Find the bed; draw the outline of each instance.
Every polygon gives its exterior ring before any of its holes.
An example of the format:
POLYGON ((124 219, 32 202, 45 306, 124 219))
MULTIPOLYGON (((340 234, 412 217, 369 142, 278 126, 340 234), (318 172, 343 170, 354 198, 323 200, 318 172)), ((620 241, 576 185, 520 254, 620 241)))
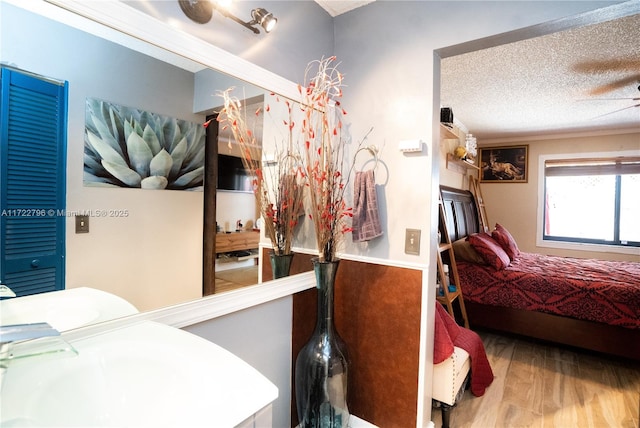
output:
POLYGON ((510 233, 505 239, 502 226, 498 226, 498 245, 508 257, 501 253, 493 260, 485 254, 485 245, 489 246, 488 252, 493 254, 495 241, 480 233, 476 204, 471 192, 442 186, 441 191, 449 237, 453 243, 460 283, 471 328, 483 328, 516 334, 636 360, 640 360, 640 263, 568 258, 521 252, 514 241, 508 249, 510 233))

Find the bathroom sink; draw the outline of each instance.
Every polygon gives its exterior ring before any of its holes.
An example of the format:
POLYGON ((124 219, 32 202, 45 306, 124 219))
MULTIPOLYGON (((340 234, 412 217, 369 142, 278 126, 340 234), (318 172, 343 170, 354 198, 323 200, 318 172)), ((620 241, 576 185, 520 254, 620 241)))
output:
POLYGON ((9 299, 0 301, 0 325, 23 324, 38 322, 46 322, 59 331, 64 331, 94 323, 100 322, 138 313, 137 309, 127 301, 110 293, 86 287, 75 288, 9 299))
POLYGON ((40 361, 33 359, 9 367, 4 374, 1 399, 0 426, 5 427, 40 427, 44 426, 85 427, 234 427, 272 402, 278 395, 277 388, 254 368, 224 349, 191 333, 151 321, 143 321, 130 326, 70 342, 79 354, 73 357, 40 361))

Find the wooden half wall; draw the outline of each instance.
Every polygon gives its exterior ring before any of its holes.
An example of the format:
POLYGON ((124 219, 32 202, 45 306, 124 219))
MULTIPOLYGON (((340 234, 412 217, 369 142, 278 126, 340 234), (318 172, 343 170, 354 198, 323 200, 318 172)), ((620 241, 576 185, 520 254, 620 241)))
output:
MULTIPOLYGON (((350 362, 348 392, 349 409, 351 413, 378 426, 388 428, 416 427, 419 384, 420 330, 422 292, 422 270, 373 264, 358 261, 342 260, 337 274, 335 296, 335 314, 336 328, 348 347, 350 362)), ((298 353, 313 332, 316 319, 317 294, 315 288, 293 295, 293 306, 292 360, 294 365, 298 353)), ((311 267, 311 255, 295 254, 291 274, 309 271, 311 267)), ((292 427, 298 424, 295 402, 295 392, 292 384, 292 427)), ((271 270, 266 252, 263 267, 263 279, 271 279, 271 270)))

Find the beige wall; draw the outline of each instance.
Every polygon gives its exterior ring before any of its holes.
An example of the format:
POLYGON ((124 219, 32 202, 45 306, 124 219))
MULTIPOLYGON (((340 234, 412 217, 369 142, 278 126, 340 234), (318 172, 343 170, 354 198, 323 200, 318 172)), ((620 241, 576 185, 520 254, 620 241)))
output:
MULTIPOLYGON (((512 144, 529 144, 528 182, 520 184, 516 183, 481 183, 481 190, 485 200, 489 224, 493 226, 497 222, 506 227, 513 235, 522 251, 546 254, 586 258, 596 258, 610 260, 623 260, 640 261, 640 257, 636 254, 623 254, 587 251, 583 251, 538 247, 536 243, 536 231, 538 192, 538 164, 540 155, 598 152, 611 152, 640 149, 640 133, 631 133, 618 135, 604 135, 581 137, 548 139, 539 141, 517 142, 512 144)), ((483 147, 493 146, 479 141, 479 145, 483 147)))

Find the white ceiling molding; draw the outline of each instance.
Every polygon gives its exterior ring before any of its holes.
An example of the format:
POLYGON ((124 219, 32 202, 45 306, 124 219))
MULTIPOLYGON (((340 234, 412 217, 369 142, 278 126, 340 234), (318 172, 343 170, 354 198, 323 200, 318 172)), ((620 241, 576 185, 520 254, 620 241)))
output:
POLYGON ((318 4, 324 9, 333 17, 335 17, 342 14, 357 8, 371 3, 376 0, 366 0, 362 1, 358 0, 348 0, 344 1, 330 0, 315 0, 317 4, 318 4))

